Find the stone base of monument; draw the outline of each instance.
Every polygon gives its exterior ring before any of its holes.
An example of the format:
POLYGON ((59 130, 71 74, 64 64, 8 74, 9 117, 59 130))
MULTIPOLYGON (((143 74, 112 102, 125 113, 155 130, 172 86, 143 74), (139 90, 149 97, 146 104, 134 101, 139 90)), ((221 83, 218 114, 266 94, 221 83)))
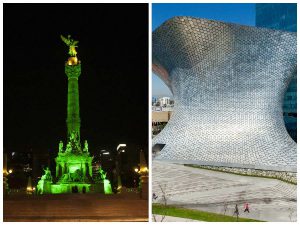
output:
POLYGON ((104 193, 104 184, 102 183, 98 183, 96 184, 92 184, 90 190, 91 193, 104 193))
POLYGON ((72 193, 86 193, 90 192, 91 184, 87 183, 71 183, 67 184, 52 184, 51 187, 51 193, 54 194, 72 193))
POLYGON ((45 182, 43 186, 43 193, 38 193, 41 194, 59 194, 78 193, 83 193, 81 194, 90 193, 99 193, 103 194, 105 193, 104 188, 104 183, 98 183, 94 184, 86 183, 70 183, 56 184, 52 184, 49 182, 45 182))
POLYGON ((41 179, 38 183, 37 188, 38 194, 51 194, 52 191, 51 190, 52 182, 50 181, 41 179))

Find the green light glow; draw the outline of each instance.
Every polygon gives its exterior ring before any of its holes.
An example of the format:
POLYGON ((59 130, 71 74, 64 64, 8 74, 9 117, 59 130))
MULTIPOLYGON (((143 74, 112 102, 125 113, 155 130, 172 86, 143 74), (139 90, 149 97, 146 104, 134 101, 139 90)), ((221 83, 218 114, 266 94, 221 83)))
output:
POLYGON ((43 170, 45 171, 43 172, 46 173, 42 176, 37 185, 37 193, 40 194, 49 194, 51 193, 51 189, 52 179, 51 172, 47 166, 47 168, 43 170))
POLYGON ((102 169, 100 172, 100 178, 94 181, 92 171, 92 164, 93 156, 90 156, 87 139, 86 139, 82 148, 80 137, 80 124, 79 91, 78 80, 81 73, 81 65, 79 59, 78 61, 76 55, 77 53, 75 48, 78 42, 71 39, 69 34, 68 38, 61 36, 61 38, 69 47, 69 53, 71 57, 68 60, 65 66, 65 73, 68 78, 67 118, 66 120, 67 128, 67 141, 65 147, 63 141, 60 141, 58 147, 58 155, 55 159, 56 165, 56 170, 55 179, 52 180, 52 177, 49 168, 46 169, 44 174, 38 183, 37 188, 38 194, 50 194, 73 193, 87 193, 91 191, 111 194, 112 192, 110 182, 106 178, 106 174, 102 169), (71 59, 75 61, 70 61, 71 59))
POLYGON ((80 165, 70 165, 69 168, 69 172, 72 173, 70 174, 75 173, 75 171, 80 170, 80 165))
POLYGON ((107 194, 112 194, 112 190, 111 185, 109 180, 105 179, 104 182, 104 193, 107 194))
POLYGON ((71 183, 73 184, 52 184, 51 187, 51 193, 54 194, 71 193, 75 193, 76 190, 77 188, 77 192, 76 193, 87 193, 90 192, 90 188, 91 184, 71 183))
POLYGON ((80 75, 81 71, 81 64, 80 64, 72 66, 73 65, 65 65, 65 72, 68 78, 68 92, 67 113, 67 127, 68 137, 74 139, 75 143, 76 141, 80 141, 80 115, 79 102, 79 92, 78 79, 80 75))
POLYGON ((77 53, 75 48, 78 47, 77 45, 79 41, 74 41, 76 40, 71 39, 71 35, 68 35, 68 38, 66 38, 62 35, 60 36, 62 40, 69 48, 69 52, 68 52, 70 56, 75 56, 76 58, 77 53))

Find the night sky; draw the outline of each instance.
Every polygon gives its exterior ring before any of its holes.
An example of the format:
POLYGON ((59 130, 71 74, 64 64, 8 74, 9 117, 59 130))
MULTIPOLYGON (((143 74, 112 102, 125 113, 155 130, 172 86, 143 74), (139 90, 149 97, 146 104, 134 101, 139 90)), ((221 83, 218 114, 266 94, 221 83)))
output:
POLYGON ((77 52, 82 65, 82 72, 79 78, 80 111, 81 123, 81 141, 88 140, 90 152, 94 152, 102 149, 114 150, 119 143, 126 143, 129 151, 135 152, 141 149, 148 151, 148 4, 4 4, 4 78, 4 150, 10 152, 24 152, 28 151, 39 152, 53 151, 57 154, 59 140, 66 141, 67 81, 67 77, 64 73, 64 64, 68 57, 68 47, 60 40, 60 34, 66 35, 71 34, 73 39, 79 40, 77 52))

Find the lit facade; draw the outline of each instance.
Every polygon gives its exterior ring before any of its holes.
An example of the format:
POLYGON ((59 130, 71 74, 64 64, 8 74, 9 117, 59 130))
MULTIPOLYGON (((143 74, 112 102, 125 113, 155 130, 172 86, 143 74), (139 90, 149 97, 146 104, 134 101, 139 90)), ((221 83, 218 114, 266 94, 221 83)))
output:
POLYGON ((173 114, 165 128, 153 140, 153 144, 165 145, 156 159, 161 160, 170 160, 181 163, 250 168, 283 171, 296 171, 296 144, 286 131, 282 113, 283 96, 296 69, 296 34, 292 33, 239 25, 189 17, 174 17, 163 24, 153 32, 153 71, 163 80, 173 93, 175 102, 173 114))

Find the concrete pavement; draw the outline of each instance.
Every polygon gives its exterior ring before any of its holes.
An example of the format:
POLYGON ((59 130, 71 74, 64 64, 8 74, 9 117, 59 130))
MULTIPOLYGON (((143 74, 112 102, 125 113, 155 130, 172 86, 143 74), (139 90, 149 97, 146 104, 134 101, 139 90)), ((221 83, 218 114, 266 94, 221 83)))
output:
POLYGON ((229 215, 233 215, 235 204, 238 204, 240 215, 242 217, 260 220, 269 221, 287 222, 296 221, 297 215, 297 186, 274 179, 251 177, 218 172, 195 168, 154 160, 152 168, 152 177, 153 185, 152 189, 159 197, 155 202, 162 202, 160 187, 163 188, 167 198, 167 204, 171 205, 176 205, 181 207, 218 213, 229 215), (243 204, 248 201, 250 208, 250 213, 243 213, 243 204))

